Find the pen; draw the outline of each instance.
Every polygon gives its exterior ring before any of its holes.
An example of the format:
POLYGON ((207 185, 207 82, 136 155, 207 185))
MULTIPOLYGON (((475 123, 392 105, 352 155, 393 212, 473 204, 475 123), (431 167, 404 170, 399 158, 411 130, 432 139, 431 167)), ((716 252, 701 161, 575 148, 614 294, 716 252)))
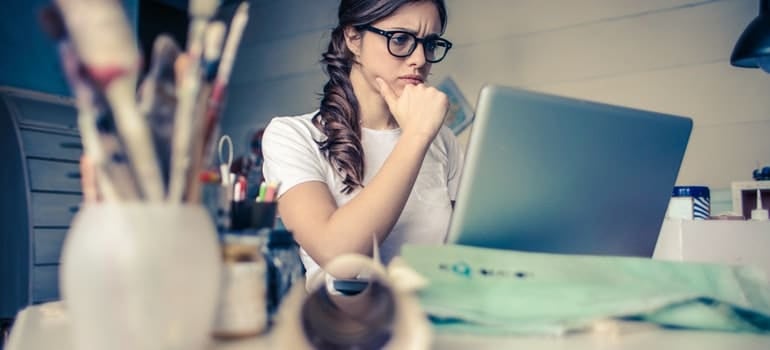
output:
POLYGON ((277 194, 278 183, 272 182, 270 182, 267 187, 265 192, 264 199, 265 202, 272 202, 275 200, 276 192, 277 194))
POLYGON ((267 189, 267 183, 263 181, 264 182, 261 182, 258 194, 256 201, 259 202, 264 202, 265 200, 267 189))
POLYGON ((233 193, 234 193, 233 197, 235 202, 240 202, 246 200, 247 186, 247 179, 243 176, 238 176, 235 185, 233 193))

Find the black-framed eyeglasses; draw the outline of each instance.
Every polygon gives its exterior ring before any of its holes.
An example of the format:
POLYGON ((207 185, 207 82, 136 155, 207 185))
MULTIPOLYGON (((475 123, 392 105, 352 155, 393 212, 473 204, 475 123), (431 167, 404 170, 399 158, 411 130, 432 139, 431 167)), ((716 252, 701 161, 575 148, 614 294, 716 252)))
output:
POLYGON ((451 42, 434 34, 421 38, 416 37, 413 33, 402 31, 387 31, 368 25, 356 26, 359 30, 363 29, 383 36, 388 39, 387 49, 391 55, 401 58, 410 56, 416 48, 419 42, 423 45, 426 61, 432 63, 436 63, 442 61, 452 46, 451 42))

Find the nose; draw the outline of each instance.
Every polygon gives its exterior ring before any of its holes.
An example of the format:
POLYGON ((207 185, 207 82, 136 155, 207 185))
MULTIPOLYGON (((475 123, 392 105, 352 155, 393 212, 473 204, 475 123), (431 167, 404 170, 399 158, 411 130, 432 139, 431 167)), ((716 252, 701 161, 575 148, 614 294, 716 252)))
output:
POLYGON ((407 63, 411 66, 421 67, 426 65, 427 61, 426 59, 425 50, 422 42, 419 42, 412 53, 407 57, 407 63))

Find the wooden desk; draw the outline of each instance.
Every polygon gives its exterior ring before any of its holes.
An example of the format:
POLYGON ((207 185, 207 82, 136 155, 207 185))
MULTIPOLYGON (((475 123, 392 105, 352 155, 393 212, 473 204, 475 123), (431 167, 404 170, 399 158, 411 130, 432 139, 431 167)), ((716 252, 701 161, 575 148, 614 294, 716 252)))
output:
MULTIPOLYGON (((559 349, 579 350, 584 349, 637 349, 641 350, 660 349, 692 349, 705 350, 718 349, 765 350, 770 349, 770 335, 742 334, 674 330, 663 330, 650 325, 636 324, 621 324, 606 331, 579 334, 562 337, 498 337, 446 334, 437 335, 432 348, 449 350, 456 349, 526 349, 530 350, 559 349)), ((68 320, 61 303, 50 303, 28 307, 20 312, 10 337, 7 350, 74 350, 70 337, 68 320)), ((270 333, 263 336, 225 342, 214 342, 207 348, 213 350, 254 350, 275 348, 275 341, 270 333)))

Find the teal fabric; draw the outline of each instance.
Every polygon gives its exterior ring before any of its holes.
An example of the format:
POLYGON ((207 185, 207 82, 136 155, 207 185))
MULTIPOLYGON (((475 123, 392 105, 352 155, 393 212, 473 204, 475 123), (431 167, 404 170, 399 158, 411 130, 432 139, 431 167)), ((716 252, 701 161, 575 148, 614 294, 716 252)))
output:
POLYGON ((650 322, 665 326, 721 331, 770 333, 770 287, 763 271, 749 267, 661 261, 643 258, 547 254, 488 249, 456 245, 438 246, 404 245, 401 254, 406 263, 429 281, 428 286, 418 292, 422 307, 430 315, 436 329, 440 331, 461 331, 492 334, 558 334, 585 329, 596 321, 618 318, 650 322))

